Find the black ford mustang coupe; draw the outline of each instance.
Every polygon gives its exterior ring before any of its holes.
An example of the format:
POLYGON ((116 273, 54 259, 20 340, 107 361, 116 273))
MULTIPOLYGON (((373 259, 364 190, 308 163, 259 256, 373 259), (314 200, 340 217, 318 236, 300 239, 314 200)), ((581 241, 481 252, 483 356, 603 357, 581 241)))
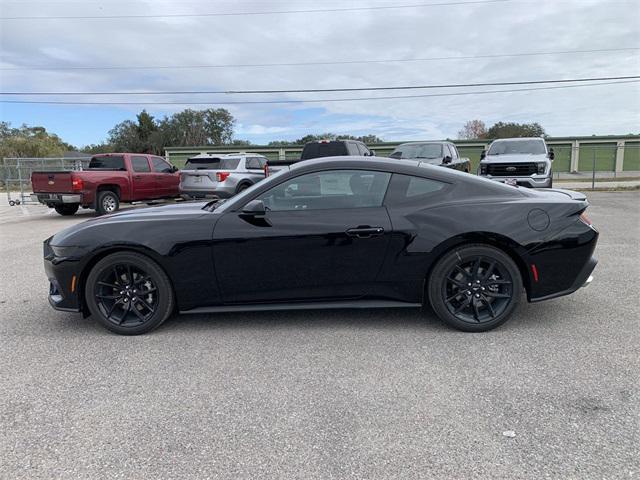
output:
POLYGON ((336 157, 301 162, 266 179, 226 202, 190 203, 127 211, 87 221, 61 231, 44 242, 45 271, 50 281, 49 301, 55 309, 90 314, 108 329, 121 334, 141 334, 156 328, 174 312, 189 313, 300 309, 405 307, 431 306, 440 319, 454 328, 474 332, 490 330, 508 320, 524 293, 530 303, 566 295, 589 283, 596 261, 592 256, 599 235, 584 213, 588 203, 581 193, 558 190, 540 191, 508 186, 452 170, 409 161, 364 157, 336 157))

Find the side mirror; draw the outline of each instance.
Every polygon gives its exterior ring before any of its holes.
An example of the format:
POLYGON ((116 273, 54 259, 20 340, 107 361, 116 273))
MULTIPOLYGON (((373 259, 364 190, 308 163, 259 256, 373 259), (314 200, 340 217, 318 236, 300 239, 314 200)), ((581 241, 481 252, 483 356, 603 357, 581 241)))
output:
POLYGON ((486 151, 487 150, 483 149, 480 155, 480 160, 484 160, 482 159, 486 158, 486 151))
POLYGON ((370 152, 369 156, 375 157, 376 155, 376 154, 375 150, 371 149, 370 152))
POLYGON ((555 156, 554 149, 552 148, 549 149, 548 157, 550 160, 554 160, 555 156))
POLYGON ((172 165, 171 168, 170 172, 173 173, 175 173, 179 171, 179 170, 176 166, 172 165))
POLYGON ((266 208, 262 200, 252 200, 245 205, 242 210, 242 214, 246 215, 255 216, 264 216, 266 213, 266 208))
POLYGON ((445 156, 443 159, 443 163, 446 164, 451 163, 452 161, 452 160, 451 156, 445 156))

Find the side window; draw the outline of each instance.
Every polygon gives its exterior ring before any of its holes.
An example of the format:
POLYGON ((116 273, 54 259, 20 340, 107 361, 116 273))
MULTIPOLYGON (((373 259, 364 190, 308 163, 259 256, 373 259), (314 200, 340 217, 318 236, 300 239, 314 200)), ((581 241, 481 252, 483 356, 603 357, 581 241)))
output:
POLYGON ((263 157, 259 157, 258 160, 260 165, 260 169, 264 169, 267 164, 267 159, 263 157))
POLYGON ((450 154, 452 159, 454 159, 454 160, 458 158, 458 153, 456 148, 453 144, 449 144, 449 149, 451 153, 450 154))
POLYGON ((260 163, 258 158, 254 157, 251 157, 246 159, 246 163, 245 164, 247 169, 261 169, 260 163))
POLYGON ((151 157, 152 162, 154 171, 156 172, 165 173, 172 173, 172 168, 170 164, 163 159, 159 157, 151 157))
POLYGON ((132 167, 135 172, 150 172, 150 169, 147 157, 143 156, 132 156, 131 159, 132 167))
POLYGON ((354 155, 356 156, 361 155, 361 154, 356 143, 352 142, 347 142, 347 147, 349 155, 354 155))
POLYGON ((286 181, 274 187, 259 197, 268 209, 275 211, 329 209, 376 207, 381 207, 391 175, 391 173, 360 170, 334 170, 305 174, 286 181))
POLYGON ((399 174, 393 174, 387 194, 385 198, 385 204, 391 206, 400 205, 409 202, 419 201, 436 196, 449 184, 425 178, 399 174))

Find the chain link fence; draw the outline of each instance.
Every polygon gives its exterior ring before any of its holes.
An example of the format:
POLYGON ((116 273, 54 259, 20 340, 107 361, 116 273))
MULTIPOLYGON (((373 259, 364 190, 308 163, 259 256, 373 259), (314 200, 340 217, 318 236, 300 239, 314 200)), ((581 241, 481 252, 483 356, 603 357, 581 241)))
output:
POLYGON ((31 174, 35 171, 77 171, 87 167, 91 157, 75 157, 73 158, 4 158, 2 162, 0 181, 7 194, 8 201, 18 204, 22 203, 26 203, 30 201, 30 194, 33 190, 31 184, 31 174))

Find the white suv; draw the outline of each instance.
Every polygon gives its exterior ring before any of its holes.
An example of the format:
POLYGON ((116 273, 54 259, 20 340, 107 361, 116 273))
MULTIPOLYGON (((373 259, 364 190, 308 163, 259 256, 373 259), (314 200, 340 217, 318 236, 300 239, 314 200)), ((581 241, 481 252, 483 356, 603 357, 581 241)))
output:
POLYGON ((201 154, 187 160, 185 166, 180 172, 180 182, 179 187, 181 196, 186 199, 201 198, 229 198, 265 178, 267 166, 267 158, 258 154, 241 152, 232 154, 221 155, 211 154, 201 154))

